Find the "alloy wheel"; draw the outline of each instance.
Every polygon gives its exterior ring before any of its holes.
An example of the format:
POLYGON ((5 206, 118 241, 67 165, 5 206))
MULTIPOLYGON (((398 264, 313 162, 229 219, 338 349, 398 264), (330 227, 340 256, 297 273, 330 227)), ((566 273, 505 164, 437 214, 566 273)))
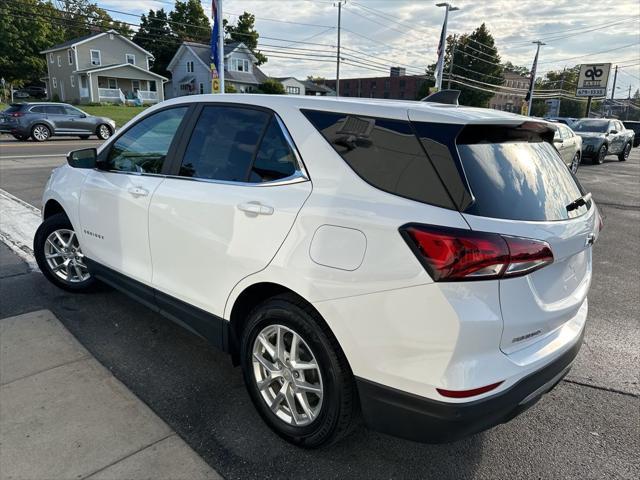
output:
POLYGON ((110 131, 109 127, 103 124, 102 126, 101 124, 98 130, 99 137, 104 140, 108 139, 111 135, 111 131, 110 131))
POLYGON ((90 278, 90 274, 84 260, 84 256, 81 250, 76 233, 72 230, 66 229, 59 229, 52 232, 47 238, 45 242, 44 249, 45 258, 48 266, 52 273, 62 280, 69 283, 78 283, 86 281, 90 278))
POLYGON ((261 330, 254 340, 252 355, 253 376, 258 390, 267 406, 279 419, 290 425, 298 427, 308 425, 316 419, 321 411, 324 393, 322 375, 315 356, 308 345, 300 335, 291 329, 282 325, 275 324, 268 326, 261 330))
POLYGON ((627 160, 630 154, 631 148, 631 144, 627 144, 624 151, 624 158, 627 160))
POLYGON ((576 153, 573 158, 570 169, 572 173, 576 174, 580 164, 580 157, 579 153, 576 153))
POLYGON ((45 141, 49 138, 50 134, 49 130, 46 126, 42 125, 36 125, 33 130, 33 137, 38 141, 45 141))

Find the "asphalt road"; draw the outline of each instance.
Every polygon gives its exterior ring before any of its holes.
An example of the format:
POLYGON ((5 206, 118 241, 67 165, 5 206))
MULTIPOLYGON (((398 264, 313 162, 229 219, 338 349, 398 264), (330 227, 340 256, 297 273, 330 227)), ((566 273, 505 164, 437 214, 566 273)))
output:
MULTIPOLYGON (((46 308, 52 310, 89 351, 156 412, 214 468, 227 478, 547 478, 639 478, 640 474, 640 260, 638 249, 640 234, 640 149, 636 149, 625 164, 612 157, 602 166, 582 165, 577 175, 587 191, 591 191, 605 218, 605 229, 594 249, 594 279, 589 299, 590 311, 585 343, 568 378, 530 410, 509 423, 454 444, 433 446, 404 441, 360 428, 338 445, 319 451, 298 450, 279 439, 260 420, 244 390, 240 370, 232 367, 229 359, 189 333, 108 287, 92 295, 71 295, 53 287, 38 273, 29 273, 5 246, 0 243, 0 317, 46 308)), ((64 161, 63 157, 43 157, 43 149, 35 152, 40 158, 8 158, 41 148, 28 144, 17 147, 0 140, 0 187, 30 203, 40 207, 39 197, 51 167, 64 161)), ((82 148, 91 142, 78 140, 77 146, 65 145, 65 149, 82 148)), ((53 155, 60 151, 53 141, 49 143, 53 155)))

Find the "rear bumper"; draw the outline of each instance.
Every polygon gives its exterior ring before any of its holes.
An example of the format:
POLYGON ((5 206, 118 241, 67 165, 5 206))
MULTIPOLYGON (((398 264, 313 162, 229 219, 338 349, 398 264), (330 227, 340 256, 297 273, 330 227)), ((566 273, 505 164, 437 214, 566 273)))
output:
POLYGON ((372 429, 406 439, 429 443, 440 443, 451 442, 487 429, 510 420, 537 402, 543 394, 551 390, 568 372, 581 347, 584 334, 584 329, 573 346, 559 357, 542 368, 528 375, 508 389, 493 396, 466 403, 447 403, 418 396, 358 378, 357 383, 363 415, 366 423, 372 429))

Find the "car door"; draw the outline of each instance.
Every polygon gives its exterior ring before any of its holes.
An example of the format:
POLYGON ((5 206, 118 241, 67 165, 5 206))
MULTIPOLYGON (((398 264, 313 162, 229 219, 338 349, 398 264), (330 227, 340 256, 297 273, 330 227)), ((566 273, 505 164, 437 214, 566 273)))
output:
POLYGON ((44 109, 48 119, 53 126, 56 133, 69 133, 73 127, 73 125, 63 105, 47 105, 44 109))
POLYGON ((571 160, 567 158, 568 156, 568 152, 570 148, 565 140, 565 136, 564 125, 558 124, 553 138, 554 145, 560 156, 565 164, 570 164, 571 160))
MULTIPOLYGON (((241 279, 266 267, 286 238, 301 207, 311 192, 312 187, 291 139, 280 119, 271 111, 243 106, 204 104, 200 108, 190 139, 185 137, 181 163, 174 166, 174 176, 166 179, 153 194, 149 217, 151 256, 153 260, 153 285, 158 291, 221 317, 230 291, 241 279)), ((159 293, 157 302, 161 305, 163 296, 159 293)))
POLYGON ((71 106, 65 105, 64 108, 68 116, 69 131, 74 133, 78 133, 80 134, 84 133, 88 134, 93 133, 93 130, 91 121, 86 114, 78 109, 71 106))
POLYGON ((622 140, 623 134, 618 128, 617 122, 611 121, 608 128, 609 149, 609 153, 616 154, 620 152, 622 148, 622 140))
POLYGON ((84 253, 91 260, 146 284, 151 283, 151 264, 148 233, 148 210, 152 194, 163 181, 165 169, 175 150, 176 134, 187 115, 188 106, 176 106, 156 111, 137 122, 112 141, 99 154, 99 168, 90 172, 84 182, 79 201, 80 235, 84 253))

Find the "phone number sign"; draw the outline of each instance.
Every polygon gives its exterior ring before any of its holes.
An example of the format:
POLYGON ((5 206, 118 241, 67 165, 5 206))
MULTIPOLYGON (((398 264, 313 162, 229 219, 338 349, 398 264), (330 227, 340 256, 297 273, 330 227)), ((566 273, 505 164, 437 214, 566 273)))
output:
POLYGON ((601 63, 599 64, 582 64, 580 70, 576 92, 576 96, 581 97, 602 97, 606 96, 607 86, 611 67, 611 63, 601 63))

